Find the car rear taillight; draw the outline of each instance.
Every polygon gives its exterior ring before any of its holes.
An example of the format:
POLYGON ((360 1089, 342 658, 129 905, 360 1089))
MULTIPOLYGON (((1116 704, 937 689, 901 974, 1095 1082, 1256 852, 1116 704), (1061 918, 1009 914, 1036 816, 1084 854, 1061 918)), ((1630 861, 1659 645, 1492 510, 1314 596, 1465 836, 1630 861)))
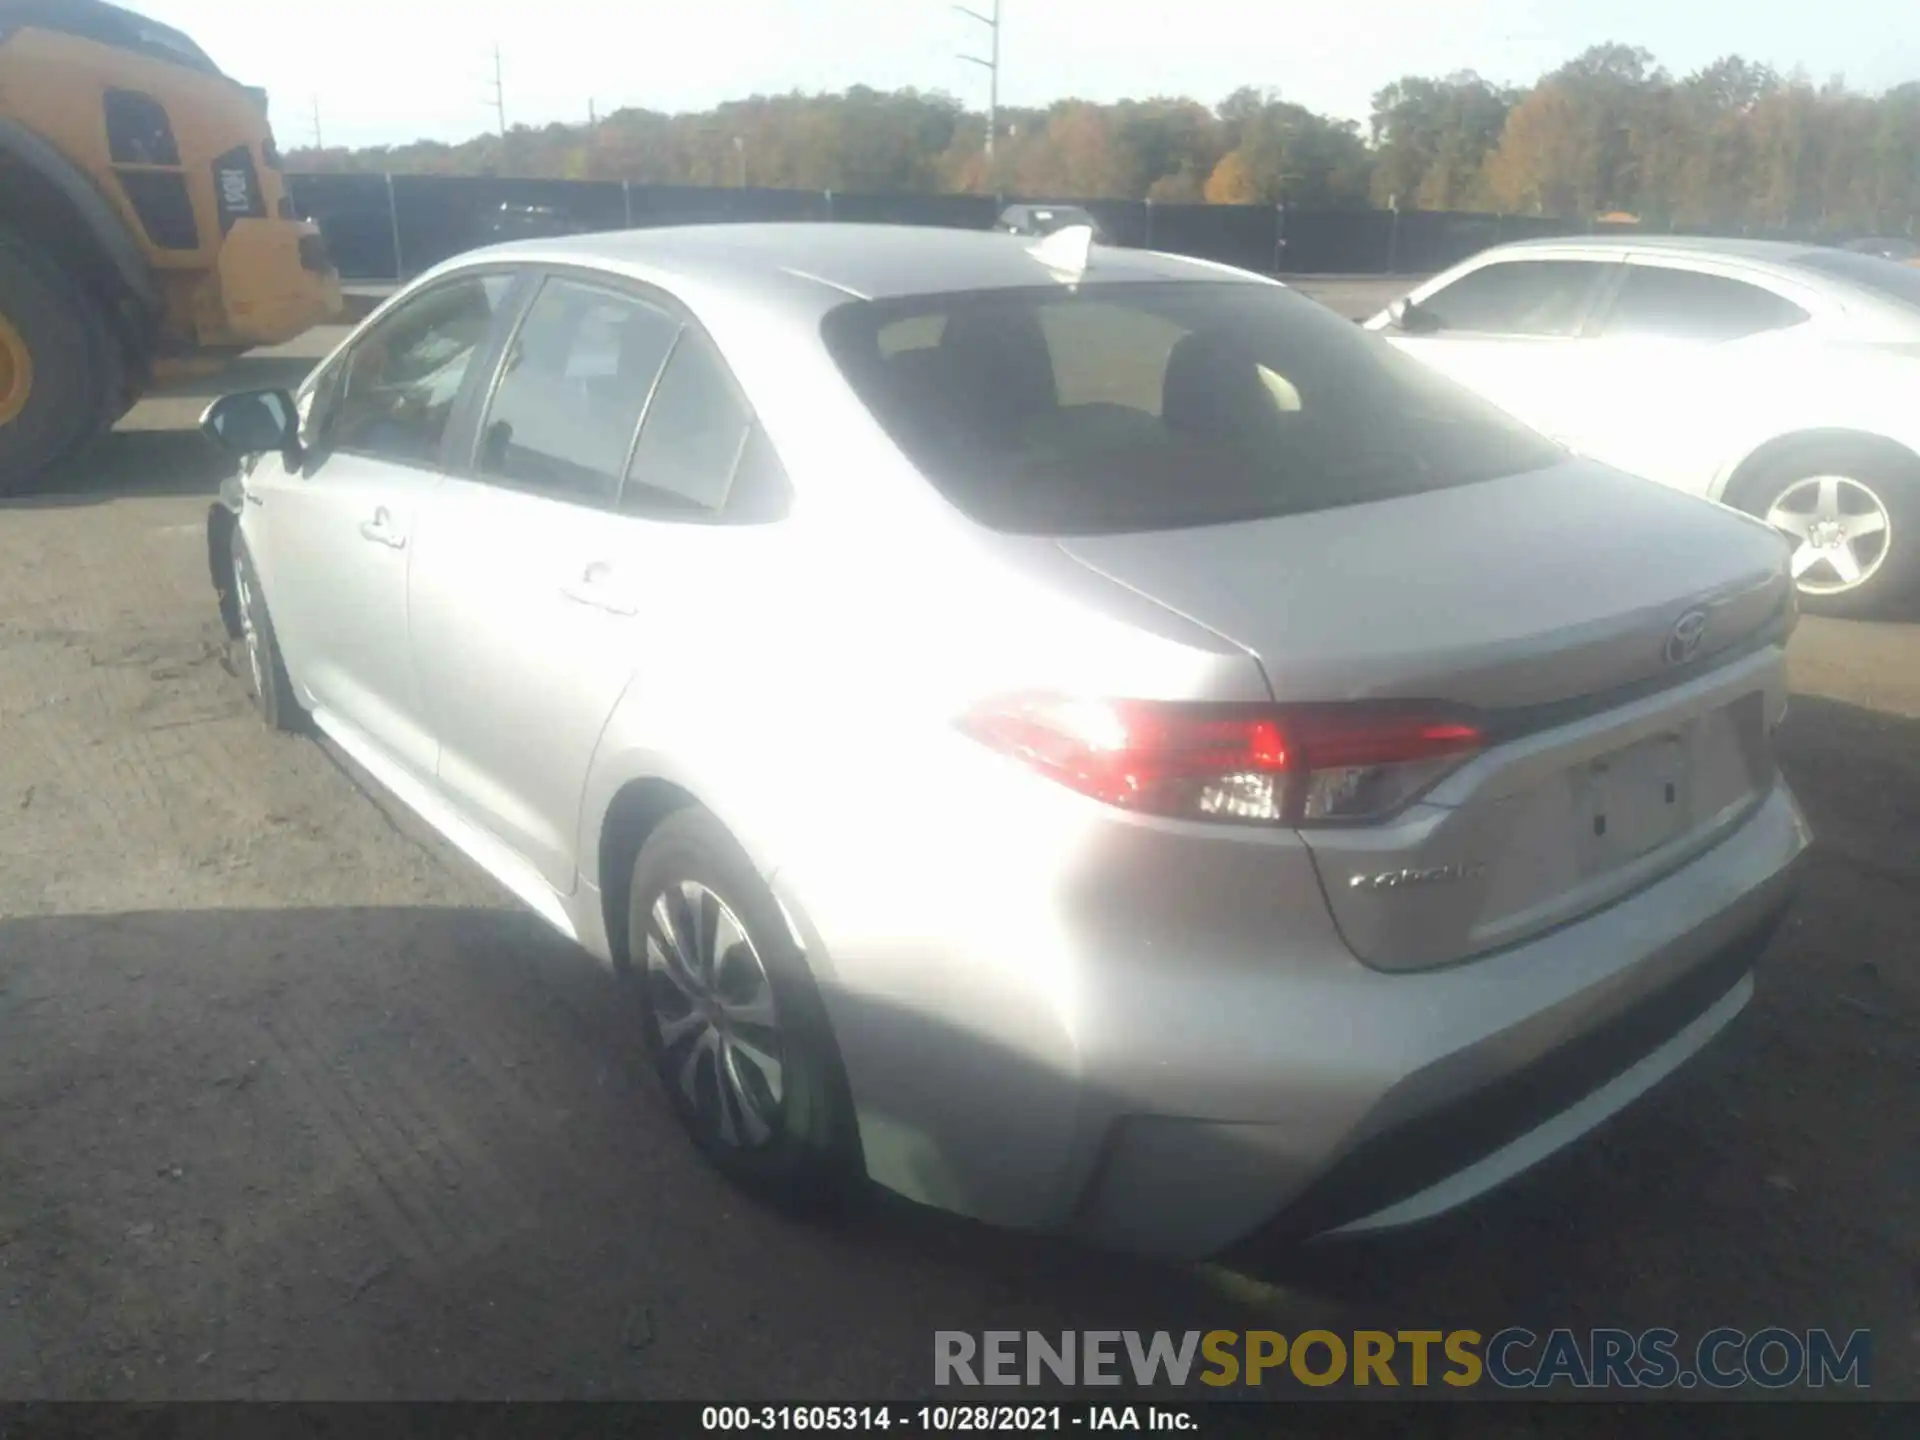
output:
POLYGON ((972 711, 960 723, 965 733, 1057 782, 1116 807, 1173 818, 1267 824, 1352 824, 1380 820, 1402 808, 1481 748, 1485 739, 1475 724, 1428 709, 1394 705, 1319 705, 1288 707, 1089 699, 1024 695, 993 701, 972 711))

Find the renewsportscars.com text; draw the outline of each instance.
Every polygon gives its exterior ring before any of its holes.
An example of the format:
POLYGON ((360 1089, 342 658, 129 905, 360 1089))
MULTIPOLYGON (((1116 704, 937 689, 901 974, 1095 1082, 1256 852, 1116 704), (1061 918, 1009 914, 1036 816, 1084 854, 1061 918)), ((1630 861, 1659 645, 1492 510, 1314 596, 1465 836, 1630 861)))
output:
POLYGON ((1840 1336, 1826 1330, 1714 1328, 1688 1343, 1673 1329, 1534 1330, 1510 1326, 1487 1335, 1474 1330, 1309 1330, 1291 1336, 1271 1330, 1232 1331, 934 1332, 934 1378, 937 1386, 1121 1385, 1190 1387, 1272 1386, 1471 1387, 1489 1384, 1502 1389, 1689 1389, 1870 1387, 1871 1332, 1859 1329, 1840 1336))

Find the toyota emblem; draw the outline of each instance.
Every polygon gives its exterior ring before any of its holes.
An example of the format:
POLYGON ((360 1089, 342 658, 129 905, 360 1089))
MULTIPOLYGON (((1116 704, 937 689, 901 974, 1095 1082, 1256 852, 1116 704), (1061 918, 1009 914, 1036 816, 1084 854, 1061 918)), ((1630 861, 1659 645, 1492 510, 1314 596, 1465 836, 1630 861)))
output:
POLYGON ((1682 665, 1693 659, 1698 651, 1710 618, 1706 610, 1696 608, 1683 613, 1674 623, 1664 643, 1663 658, 1668 665, 1682 665))

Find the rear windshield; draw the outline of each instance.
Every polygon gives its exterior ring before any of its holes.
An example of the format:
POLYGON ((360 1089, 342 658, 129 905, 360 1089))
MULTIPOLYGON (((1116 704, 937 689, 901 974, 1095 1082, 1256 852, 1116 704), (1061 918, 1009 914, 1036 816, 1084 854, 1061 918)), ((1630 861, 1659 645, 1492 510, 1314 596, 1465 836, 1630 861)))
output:
POLYGON ((1872 291, 1884 299, 1890 299, 1910 307, 1920 308, 1920 267, 1876 256, 1836 249, 1811 251, 1798 257, 1797 263, 1804 267, 1872 291))
POLYGON ((850 383, 900 447, 953 504, 979 523, 1006 532, 1086 535, 1183 528, 1294 514, 1471 483, 1549 465, 1562 456, 1556 446, 1330 311, 1279 286, 1175 281, 1001 290, 849 304, 826 317, 825 341, 850 383))

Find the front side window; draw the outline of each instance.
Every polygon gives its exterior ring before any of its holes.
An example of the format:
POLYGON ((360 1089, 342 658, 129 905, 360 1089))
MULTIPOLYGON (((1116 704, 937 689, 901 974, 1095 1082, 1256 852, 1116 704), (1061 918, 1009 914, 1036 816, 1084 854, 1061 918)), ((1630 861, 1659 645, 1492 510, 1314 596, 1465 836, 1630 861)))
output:
POLYGON ((1093 283, 849 303, 828 315, 823 337, 849 383, 917 468, 961 511, 993 529, 1030 534, 1094 534, 1179 528, 1299 513, 1470 483, 1556 463, 1558 448, 1381 339, 1287 289, 1258 283, 1093 283))
POLYGON ((1806 311, 1786 299, 1754 285, 1733 278, 1676 268, 1636 264, 1628 267, 1601 333, 1607 336, 1643 337, 1709 342, 1726 341, 1798 324, 1809 318, 1806 311))
POLYGON ((572 500, 606 504, 614 498, 644 408, 680 327, 671 316, 630 296, 565 279, 546 281, 515 335, 481 430, 479 470, 482 477, 572 500))
POLYGON ((318 445, 403 464, 430 467, 438 462, 441 443, 471 363, 487 339, 497 311, 512 286, 511 276, 496 274, 450 280, 407 302, 360 340, 323 380, 316 392, 324 409, 318 445))
POLYGON ((1455 333, 1538 337, 1571 336, 1577 331, 1598 282, 1608 267, 1596 262, 1549 260, 1512 260, 1483 265, 1418 303, 1424 318, 1442 335, 1455 333))

